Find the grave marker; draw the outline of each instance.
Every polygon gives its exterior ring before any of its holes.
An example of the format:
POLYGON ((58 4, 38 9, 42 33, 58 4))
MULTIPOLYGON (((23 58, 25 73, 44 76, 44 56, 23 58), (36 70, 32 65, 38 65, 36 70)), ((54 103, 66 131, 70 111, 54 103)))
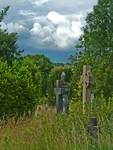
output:
POLYGON ((61 96, 61 90, 59 82, 59 80, 57 80, 56 83, 55 93, 56 95, 56 109, 57 113, 62 112, 63 102, 61 96))
POLYGON ((81 77, 81 82, 83 86, 82 98, 83 100, 83 113, 85 113, 85 107, 86 105, 91 103, 91 90, 92 84, 93 78, 92 80, 91 66, 89 65, 84 65, 83 68, 83 75, 81 77))
POLYGON ((57 113, 60 112, 62 112, 67 113, 68 111, 69 104, 68 95, 68 86, 65 80, 66 80, 66 76, 65 72, 62 72, 61 76, 61 80, 57 80, 56 83, 55 94, 56 92, 56 109, 57 113))
MULTIPOLYGON (((82 96, 83 106, 83 114, 87 113, 87 109, 86 109, 89 104, 90 110, 91 112, 92 106, 91 108, 92 102, 93 99, 94 101, 94 96, 91 92, 92 88, 93 76, 92 78, 91 67, 90 65, 84 65, 83 68, 83 75, 81 77, 81 82, 83 86, 82 96)), ((93 117, 90 117, 89 120, 88 127, 87 125, 87 130, 89 134, 92 138, 93 141, 91 142, 96 143, 98 136, 98 131, 99 131, 97 123, 97 119, 94 115, 93 117)))

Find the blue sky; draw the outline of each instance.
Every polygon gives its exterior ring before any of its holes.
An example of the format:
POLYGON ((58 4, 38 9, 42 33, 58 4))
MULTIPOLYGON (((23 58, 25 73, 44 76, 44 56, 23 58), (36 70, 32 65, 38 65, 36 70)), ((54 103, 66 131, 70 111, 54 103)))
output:
POLYGON ((13 32, 17 32, 18 34, 18 46, 22 49, 24 49, 24 53, 27 54, 44 54, 48 57, 53 61, 58 62, 66 62, 68 57, 76 51, 74 47, 78 41, 79 38, 82 33, 81 27, 82 28, 85 24, 85 18, 89 12, 91 12, 93 7, 97 2, 97 0, 0 0, 0 9, 1 9, 6 6, 9 5, 11 6, 8 14, 4 21, 2 23, 2 27, 3 29, 7 28, 9 33, 13 32))

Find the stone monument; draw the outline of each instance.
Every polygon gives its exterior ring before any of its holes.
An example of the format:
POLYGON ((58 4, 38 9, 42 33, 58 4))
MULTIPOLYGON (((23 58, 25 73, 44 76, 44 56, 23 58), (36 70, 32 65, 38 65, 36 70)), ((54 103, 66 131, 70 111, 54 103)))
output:
POLYGON ((69 106, 68 91, 69 91, 68 86, 66 82, 66 76, 65 72, 62 72, 61 77, 61 79, 56 81, 56 86, 55 90, 56 96, 56 109, 57 113, 61 112, 68 113, 69 106))

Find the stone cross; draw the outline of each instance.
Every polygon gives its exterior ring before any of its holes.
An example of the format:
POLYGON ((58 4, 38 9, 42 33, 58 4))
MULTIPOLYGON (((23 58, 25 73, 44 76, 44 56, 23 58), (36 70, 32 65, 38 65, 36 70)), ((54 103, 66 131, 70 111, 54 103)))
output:
POLYGON ((66 76, 65 72, 62 72, 61 76, 61 80, 57 80, 56 83, 55 94, 56 92, 56 109, 57 113, 60 112, 62 112, 67 113, 68 111, 69 104, 68 97, 68 86, 65 80, 66 80, 66 76))
POLYGON ((91 66, 89 65, 84 65, 83 68, 83 75, 81 77, 81 82, 83 86, 82 96, 83 104, 83 113, 85 113, 85 105, 89 103, 91 103, 91 92, 92 82, 93 78, 92 80, 91 66))

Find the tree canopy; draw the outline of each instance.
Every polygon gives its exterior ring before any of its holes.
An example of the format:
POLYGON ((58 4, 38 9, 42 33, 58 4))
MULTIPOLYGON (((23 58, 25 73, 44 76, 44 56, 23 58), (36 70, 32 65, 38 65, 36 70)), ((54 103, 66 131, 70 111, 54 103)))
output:
POLYGON ((75 82, 76 88, 77 90, 77 85, 80 79, 80 76, 82 72, 82 66, 86 64, 90 64, 92 67, 93 74, 94 78, 94 88, 93 92, 95 93, 95 96, 103 94, 101 95, 103 95, 107 98, 112 96, 113 82, 113 56, 113 4, 112 0, 98 0, 98 4, 95 6, 94 7, 92 12, 88 14, 88 16, 86 18, 86 24, 84 28, 83 29, 83 34, 80 38, 79 43, 80 43, 78 47, 83 49, 83 52, 76 56, 75 57, 75 64, 73 74, 73 80, 77 80, 75 82))
MULTIPOLYGON (((22 51, 19 50, 17 44, 17 34, 15 33, 8 33, 7 30, 2 30, 0 27, 0 58, 4 60, 5 62, 6 60, 8 64, 11 64, 13 60, 18 59, 20 58, 21 54, 22 51)), ((4 18, 7 13, 8 9, 9 11, 9 6, 5 7, 4 9, 0 11, 0 22, 2 22, 4 18)))

